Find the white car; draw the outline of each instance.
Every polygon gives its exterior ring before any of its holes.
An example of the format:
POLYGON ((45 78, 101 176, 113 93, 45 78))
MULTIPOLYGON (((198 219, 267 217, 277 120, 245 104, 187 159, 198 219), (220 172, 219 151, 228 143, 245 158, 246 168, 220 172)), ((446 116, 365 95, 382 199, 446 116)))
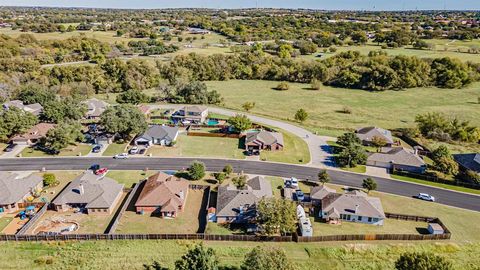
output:
POLYGON ((118 154, 113 157, 115 159, 128 159, 128 154, 126 153, 120 153, 122 154, 118 154))
POLYGON ((419 193, 417 196, 417 198, 423 200, 428 201, 435 202, 435 197, 431 195, 424 193, 419 193))
POLYGON ((139 150, 140 149, 136 146, 135 146, 131 148, 129 152, 131 153, 129 154, 138 154, 139 150))

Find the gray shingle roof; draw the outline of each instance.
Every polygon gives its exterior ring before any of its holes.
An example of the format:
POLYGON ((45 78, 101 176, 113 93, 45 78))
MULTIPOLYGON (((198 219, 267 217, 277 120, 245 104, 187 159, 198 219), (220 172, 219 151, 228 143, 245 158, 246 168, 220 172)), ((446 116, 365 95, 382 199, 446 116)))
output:
POLYGON ((363 141, 372 142, 373 138, 376 137, 384 139, 387 143, 393 144, 394 142, 391 132, 388 130, 376 127, 365 127, 357 130, 356 133, 358 138, 363 141))
POLYGON ((182 109, 186 112, 192 112, 201 113, 207 110, 208 108, 204 106, 194 105, 190 106, 186 106, 182 109))
POLYGON ((246 143, 250 143, 256 141, 258 141, 265 145, 271 145, 275 143, 279 143, 278 144, 283 146, 284 144, 283 137, 282 133, 265 131, 261 130, 263 131, 251 132, 247 133, 246 136, 246 143))
POLYGON ((405 165, 417 167, 425 166, 425 163, 421 157, 415 154, 413 150, 408 149, 401 147, 396 147, 392 148, 386 147, 382 148, 381 152, 371 154, 368 158, 368 161, 384 162, 386 163, 390 162, 394 164, 405 165))
POLYGON ((310 195, 311 199, 321 200, 326 196, 329 194, 334 193, 337 191, 324 185, 320 185, 322 186, 316 186, 311 188, 310 195))
POLYGON ((179 131, 179 127, 174 127, 159 125, 153 125, 148 128, 144 133, 137 138, 138 139, 140 138, 151 141, 153 138, 162 140, 163 139, 164 139, 172 141, 177 137, 179 131))
POLYGON ((37 186, 43 181, 43 177, 33 174, 24 178, 18 178, 18 174, 4 172, 0 172, 0 204, 6 205, 7 204, 11 204, 19 201, 26 195, 30 193, 32 188, 37 186))
POLYGON ((16 107, 20 109, 31 113, 37 116, 41 114, 43 111, 43 107, 38 103, 26 105, 20 100, 13 100, 5 103, 3 105, 4 108, 7 109, 10 107, 16 107))
POLYGON ((109 105, 109 104, 103 101, 94 98, 83 101, 83 104, 86 104, 88 109, 87 114, 88 116, 93 117, 98 117, 106 110, 109 105))
POLYGON ((66 204, 86 204, 86 208, 109 208, 112 206, 116 199, 123 190, 124 184, 119 184, 114 180, 110 178, 95 175, 91 172, 88 171, 79 176, 70 183, 65 189, 53 202, 55 205, 66 204), (83 187, 83 192, 80 191, 83 187))
POLYGON ((454 159, 462 166, 467 169, 475 172, 480 173, 480 153, 471 153, 469 154, 458 154, 454 155, 454 159))
POLYGON ((336 215, 343 214, 351 215, 354 214, 360 216, 376 218, 385 218, 385 216, 381 202, 379 198, 374 197, 370 197, 363 195, 358 195, 350 193, 344 194, 331 194, 326 197, 322 200, 322 211, 324 212, 331 213, 336 215))
POLYGON ((247 181, 247 187, 242 190, 237 189, 236 187, 230 184, 225 186, 221 186, 218 188, 217 207, 217 216, 233 216, 237 215, 239 208, 247 204, 252 205, 256 204, 264 197, 272 197, 272 189, 270 183, 262 177, 258 176, 247 181))

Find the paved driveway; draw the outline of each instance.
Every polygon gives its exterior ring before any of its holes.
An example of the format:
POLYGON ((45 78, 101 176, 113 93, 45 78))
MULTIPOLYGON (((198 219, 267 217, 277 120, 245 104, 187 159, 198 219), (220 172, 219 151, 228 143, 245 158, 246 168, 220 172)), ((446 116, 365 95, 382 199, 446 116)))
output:
POLYGON ((390 178, 390 174, 389 174, 387 169, 385 168, 370 166, 366 166, 366 174, 370 176, 374 176, 386 178, 390 178))
MULTIPOLYGON (((324 136, 318 136, 307 130, 298 126, 288 123, 272 119, 250 114, 244 112, 240 112, 214 107, 209 107, 210 112, 231 116, 241 113, 247 116, 254 122, 283 129, 303 139, 307 143, 311 157, 311 161, 308 165, 322 168, 327 167, 333 167, 335 166, 331 152, 331 148, 326 141, 336 139, 324 136)), ((156 104, 149 107, 152 109, 179 109, 185 106, 180 104, 156 104)))
POLYGON ((1 158, 13 158, 17 156, 19 154, 26 148, 29 146, 27 145, 18 145, 12 150, 14 151, 8 152, 2 152, 2 155, 0 155, 1 158))

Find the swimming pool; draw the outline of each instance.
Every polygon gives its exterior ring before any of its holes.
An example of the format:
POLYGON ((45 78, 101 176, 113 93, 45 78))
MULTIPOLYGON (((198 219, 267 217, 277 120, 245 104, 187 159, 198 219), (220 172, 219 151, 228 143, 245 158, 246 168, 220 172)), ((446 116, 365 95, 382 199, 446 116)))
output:
POLYGON ((219 121, 210 119, 207 121, 207 125, 212 126, 218 125, 219 123, 219 121))

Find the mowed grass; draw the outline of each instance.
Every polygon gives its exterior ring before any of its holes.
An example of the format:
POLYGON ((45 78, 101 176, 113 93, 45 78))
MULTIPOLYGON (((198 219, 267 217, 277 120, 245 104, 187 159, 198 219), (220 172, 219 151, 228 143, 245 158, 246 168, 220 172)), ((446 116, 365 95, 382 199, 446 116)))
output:
POLYGON ((113 143, 109 145, 108 145, 107 149, 104 151, 102 155, 105 156, 113 156, 117 154, 123 153, 125 152, 127 147, 127 143, 113 143))
POLYGON ((0 234, 2 234, 3 229, 8 226, 8 224, 14 219, 10 217, 3 217, 1 218, 0 219, 0 234))
POLYGON ((226 107, 242 111, 242 104, 250 100, 257 104, 250 112, 284 120, 293 120, 295 112, 301 107, 308 112, 309 116, 304 125, 314 130, 337 129, 353 129, 368 125, 374 125, 386 128, 413 127, 416 114, 430 112, 442 112, 450 116, 457 116, 462 119, 471 121, 471 124, 480 125, 480 106, 477 101, 480 94, 480 83, 476 83, 463 89, 419 88, 397 91, 372 92, 360 90, 337 88, 323 86, 320 91, 309 90, 310 84, 289 83, 290 89, 286 91, 277 91, 272 89, 279 84, 273 81, 243 80, 233 80, 229 81, 211 81, 206 83, 210 90, 217 90, 225 100, 226 107), (350 108, 353 112, 349 115, 339 111, 346 107, 350 108))
POLYGON ((175 145, 171 147, 161 146, 153 146, 148 149, 146 153, 148 155, 164 157, 217 157, 239 159, 245 159, 244 149, 240 148, 240 144, 239 139, 231 138, 212 137, 188 136, 184 134, 180 134, 175 145))
POLYGON ((284 146, 283 150, 273 151, 261 151, 260 157, 262 160, 269 161, 288 163, 299 164, 306 164, 310 162, 310 155, 308 147, 305 141, 298 137, 290 133, 285 131, 281 131, 283 135, 284 142, 284 146))
POLYGON ((19 154, 23 157, 42 157, 63 156, 84 156, 90 153, 91 149, 92 149, 92 145, 84 144, 79 144, 77 145, 71 145, 64 149, 62 149, 58 155, 52 155, 47 153, 43 151, 37 150, 31 147, 25 149, 19 154))
POLYGON ((125 187, 132 187, 132 185, 138 183, 142 180, 143 180, 156 173, 158 172, 156 171, 150 171, 132 170, 118 171, 110 170, 106 175, 106 176, 115 180, 119 183, 125 185, 125 187))
POLYGON ((171 234, 177 233, 184 234, 193 234, 199 232, 200 224, 205 224, 205 203, 203 202, 205 194, 203 190, 189 190, 188 192, 186 204, 183 212, 180 212, 176 218, 168 219, 161 218, 157 216, 152 216, 148 213, 141 215, 135 212, 134 202, 128 207, 127 211, 123 214, 118 227, 115 233, 147 233, 160 234, 164 233, 171 234))
POLYGON ((35 200, 40 201, 43 197, 49 201, 52 201, 69 183, 82 173, 83 172, 77 171, 48 171, 46 172, 42 172, 34 173, 42 177, 45 173, 54 174, 58 183, 58 185, 50 187, 45 187, 40 197, 35 200))
POLYGON ((412 182, 425 185, 438 187, 451 190, 468 193, 476 194, 480 195, 480 190, 476 189, 473 189, 459 186, 451 185, 429 181, 424 180, 410 177, 406 176, 394 175, 392 173, 391 177, 394 179, 410 182, 412 182))

